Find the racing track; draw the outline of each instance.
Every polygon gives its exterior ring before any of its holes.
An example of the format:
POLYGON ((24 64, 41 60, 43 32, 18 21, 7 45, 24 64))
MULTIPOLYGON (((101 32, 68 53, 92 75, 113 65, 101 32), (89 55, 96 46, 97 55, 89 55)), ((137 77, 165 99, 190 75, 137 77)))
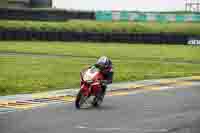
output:
POLYGON ((128 91, 120 92, 115 96, 110 95, 106 97, 103 105, 99 108, 93 108, 78 110, 74 108, 74 103, 62 104, 56 104, 45 107, 23 111, 12 112, 4 114, 0 114, 0 132, 3 133, 200 133, 200 82, 193 81, 193 84, 189 86, 179 86, 167 88, 169 86, 164 86, 159 89, 154 89, 146 91, 141 91, 137 93, 133 91, 131 92, 128 91))

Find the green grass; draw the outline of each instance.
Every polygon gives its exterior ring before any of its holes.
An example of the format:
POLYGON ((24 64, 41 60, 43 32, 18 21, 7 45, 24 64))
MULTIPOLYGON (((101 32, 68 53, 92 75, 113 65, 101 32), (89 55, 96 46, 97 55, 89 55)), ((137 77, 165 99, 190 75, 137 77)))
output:
POLYGON ((168 23, 148 22, 106 22, 83 20, 71 20, 64 22, 50 22, 30 21, 22 21, 0 20, 0 30, 1 28, 8 29, 24 29, 28 30, 45 31, 69 31, 86 32, 84 31, 93 32, 117 32, 138 33, 169 33, 186 34, 190 34, 199 35, 200 33, 200 23, 185 23, 187 22, 181 23, 168 23))
POLYGON ((127 81, 172 77, 192 76, 194 74, 199 73, 200 64, 191 64, 186 61, 200 61, 200 48, 182 45, 147 45, 139 44, 137 45, 109 43, 105 44, 97 43, 82 43, 76 42, 72 43, 54 42, 15 42, 10 41, 6 42, 0 42, 0 95, 4 95, 20 93, 28 93, 59 89, 75 87, 79 87, 79 73, 81 69, 95 62, 98 56, 105 55, 111 57, 113 61, 115 74, 114 78, 114 82, 127 81), (5 54, 7 52, 16 54, 11 55, 5 54), (164 61, 167 59, 174 62, 164 61), (54 56, 59 54, 63 56, 54 56), (23 53, 30 53, 28 55, 23 53))
POLYGON ((106 55, 112 58, 118 59, 133 60, 146 60, 148 61, 149 59, 154 60, 160 60, 169 59, 185 61, 189 60, 193 60, 200 61, 200 48, 188 45, 167 45, 135 44, 131 45, 125 43, 119 44, 121 43, 97 43, 67 42, 69 43, 63 42, 42 42, 36 41, 32 42, 20 41, 13 42, 15 41, 7 41, 5 42, 0 42, 0 52, 23 52, 27 53, 46 54, 54 54, 69 55, 94 57, 94 58, 102 55, 106 55))

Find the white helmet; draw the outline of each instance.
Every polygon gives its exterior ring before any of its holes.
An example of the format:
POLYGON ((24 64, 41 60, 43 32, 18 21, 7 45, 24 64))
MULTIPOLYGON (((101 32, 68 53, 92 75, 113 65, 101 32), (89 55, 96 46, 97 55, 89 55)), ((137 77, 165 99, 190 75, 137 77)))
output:
POLYGON ((107 57, 106 56, 102 56, 97 60, 96 64, 103 66, 105 68, 106 68, 112 65, 112 64, 111 60, 107 57))

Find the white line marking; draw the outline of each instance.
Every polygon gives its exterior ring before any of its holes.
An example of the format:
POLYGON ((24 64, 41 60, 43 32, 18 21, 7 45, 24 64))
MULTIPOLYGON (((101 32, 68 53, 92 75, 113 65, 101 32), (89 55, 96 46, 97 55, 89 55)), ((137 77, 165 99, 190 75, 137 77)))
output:
POLYGON ((116 131, 120 132, 118 131, 122 132, 126 131, 127 133, 127 131, 136 132, 151 133, 166 133, 170 130, 166 129, 141 129, 137 128, 133 129, 129 128, 95 128, 84 126, 77 126, 74 128, 83 129, 96 131, 107 132, 111 132, 115 131, 116 133, 116 131))

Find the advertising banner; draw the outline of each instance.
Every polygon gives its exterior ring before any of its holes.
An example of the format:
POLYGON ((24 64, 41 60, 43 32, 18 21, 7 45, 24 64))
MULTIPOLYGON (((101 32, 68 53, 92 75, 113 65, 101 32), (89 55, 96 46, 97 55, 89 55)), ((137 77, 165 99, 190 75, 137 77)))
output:
POLYGON ((96 20, 109 21, 140 21, 144 22, 148 21, 163 22, 200 22, 200 14, 179 14, 173 13, 169 14, 159 13, 137 12, 119 11, 98 11, 95 13, 96 19, 96 20))

